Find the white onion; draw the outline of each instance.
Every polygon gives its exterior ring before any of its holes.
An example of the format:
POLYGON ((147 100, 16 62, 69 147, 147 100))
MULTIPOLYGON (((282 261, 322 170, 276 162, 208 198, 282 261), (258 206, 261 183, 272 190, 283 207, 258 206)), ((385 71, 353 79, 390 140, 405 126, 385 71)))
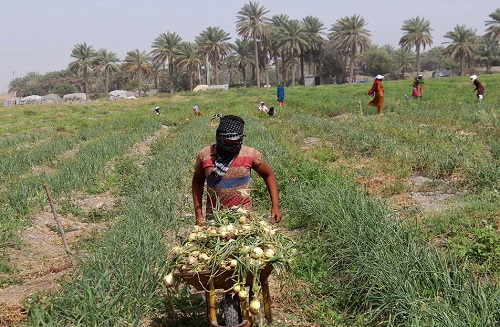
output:
POLYGON ((265 257, 270 258, 274 257, 275 255, 275 251, 271 248, 270 248, 266 250, 264 254, 265 257))
POLYGON ((230 262, 230 267, 232 268, 236 268, 238 265, 238 261, 236 259, 232 259, 230 262))
POLYGON ((258 258, 262 257, 263 253, 263 250, 259 247, 255 247, 252 252, 252 255, 253 257, 258 259, 258 258))
POLYGON ((238 293, 238 295, 240 299, 244 299, 247 295, 247 293, 245 289, 241 289, 238 293))
POLYGON ((174 277, 172 273, 170 273, 166 275, 163 280, 165 285, 166 286, 168 287, 173 285, 174 283, 174 277))
POLYGON ((254 298, 250 303, 249 305, 251 313, 254 314, 258 313, 258 312, 260 309, 260 301, 256 298, 254 298))

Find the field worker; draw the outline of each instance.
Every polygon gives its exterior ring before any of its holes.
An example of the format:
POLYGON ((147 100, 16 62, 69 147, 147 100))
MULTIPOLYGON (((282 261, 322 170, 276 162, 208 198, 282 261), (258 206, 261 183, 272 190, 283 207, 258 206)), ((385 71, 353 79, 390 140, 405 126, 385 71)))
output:
POLYGON ((277 88, 277 100, 279 103, 280 107, 284 106, 285 90, 283 83, 280 83, 278 87, 277 88))
POLYGON ((417 78, 417 91, 418 97, 421 101, 422 100, 423 92, 424 83, 424 79, 422 74, 419 74, 417 78))
POLYGON ((193 108, 193 113, 194 111, 195 116, 201 116, 201 114, 202 114, 197 105, 196 104, 193 108))
POLYGON ((470 77, 471 81, 471 85, 475 85, 475 89, 472 92, 477 91, 477 96, 480 104, 483 98, 484 88, 480 81, 477 79, 477 75, 473 75, 471 76, 470 77))
POLYGON ((259 106, 257 110, 258 114, 259 113, 263 112, 268 113, 268 110, 267 105, 266 107, 263 101, 261 101, 259 106))
POLYGON ((250 196, 250 175, 252 168, 264 180, 271 199, 271 221, 280 222, 282 216, 279 206, 277 179, 273 171, 263 158, 262 154, 254 148, 243 145, 244 133, 244 120, 237 116, 231 115, 223 116, 219 114, 213 117, 220 117, 220 122, 216 132, 216 143, 205 147, 197 154, 192 183, 192 193, 196 219, 196 224, 201 225, 205 220, 202 209, 202 205, 205 181, 207 190, 206 207, 206 214, 211 214, 214 208, 240 206, 244 209, 252 210, 252 202, 250 196))
POLYGON ((368 91, 368 95, 373 97, 373 98, 369 103, 369 105, 374 106, 378 108, 378 114, 380 115, 382 114, 384 99, 384 87, 382 83, 383 76, 379 74, 380 75, 377 75, 371 89, 368 91))
POLYGON ((160 107, 157 106, 154 110, 155 115, 156 114, 160 114, 160 110, 159 112, 160 107))
POLYGON ((419 98, 418 97, 418 77, 415 77, 412 88, 412 97, 415 99, 419 98))

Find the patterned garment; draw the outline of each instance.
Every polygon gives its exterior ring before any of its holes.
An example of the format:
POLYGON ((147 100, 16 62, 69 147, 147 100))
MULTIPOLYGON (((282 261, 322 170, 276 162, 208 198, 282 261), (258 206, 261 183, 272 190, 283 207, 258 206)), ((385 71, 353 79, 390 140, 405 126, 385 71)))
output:
POLYGON ((196 169, 201 166, 204 170, 207 183, 207 192, 206 207, 207 213, 212 213, 212 208, 216 207, 219 205, 223 207, 231 207, 240 205, 247 210, 251 210, 252 206, 251 198, 242 196, 242 194, 249 193, 250 177, 251 170, 259 167, 263 161, 263 157, 261 153, 253 148, 243 145, 238 155, 234 160, 224 176, 220 181, 216 181, 211 173, 215 168, 216 148, 212 145, 204 148, 199 152, 196 161, 196 169))

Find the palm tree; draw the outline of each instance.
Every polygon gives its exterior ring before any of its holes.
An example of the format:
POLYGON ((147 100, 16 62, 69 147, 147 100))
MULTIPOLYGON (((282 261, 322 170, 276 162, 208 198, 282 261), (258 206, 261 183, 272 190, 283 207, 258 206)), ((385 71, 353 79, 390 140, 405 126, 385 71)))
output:
POLYGON ((401 74, 401 78, 404 78, 405 72, 412 71, 415 63, 415 54, 409 49, 405 47, 401 47, 400 49, 394 51, 391 57, 392 57, 395 71, 401 74))
POLYGON ((338 20, 330 29, 331 32, 329 36, 334 45, 342 50, 346 55, 346 63, 348 56, 350 61, 350 82, 353 83, 354 67, 358 50, 361 54, 365 48, 369 46, 371 42, 370 39, 371 34, 365 27, 367 23, 363 18, 357 15, 354 15, 350 17, 344 17, 338 20))
POLYGON ((427 69, 432 70, 441 70, 445 68, 450 60, 453 60, 449 56, 445 55, 443 46, 436 46, 425 52, 422 56, 422 62, 424 62, 424 66, 427 66, 427 69))
POLYGON ((280 28, 286 21, 290 20, 289 16, 284 14, 276 15, 271 17, 271 23, 269 36, 269 40, 271 44, 270 51, 274 61, 276 73, 276 79, 279 84, 279 57, 281 57, 281 71, 282 81, 286 83, 286 73, 285 56, 280 48, 279 44, 282 39, 280 28))
POLYGON ((252 57, 251 59, 252 51, 252 46, 250 42, 246 40, 236 39, 235 43, 236 44, 232 45, 233 53, 229 56, 228 60, 234 62, 242 74, 242 78, 244 87, 247 87, 246 74, 246 66, 252 63, 252 57))
POLYGON ((70 56, 77 59, 69 64, 67 68, 71 71, 77 74, 82 74, 84 82, 84 91, 88 97, 89 92, 88 88, 90 75, 93 69, 94 64, 94 60, 97 54, 93 47, 88 45, 84 42, 83 44, 79 43, 75 45, 70 56))
POLYGON ((416 67, 417 75, 420 71, 420 50, 422 46, 425 51, 426 45, 432 45, 432 37, 430 33, 432 29, 430 27, 430 22, 418 16, 416 18, 412 18, 404 21, 401 30, 405 31, 404 35, 400 38, 399 44, 407 49, 412 49, 410 48, 415 47, 416 53, 416 67))
POLYGON ((173 94, 175 89, 174 82, 174 74, 175 58, 178 44, 182 42, 182 38, 177 33, 168 31, 167 33, 161 33, 154 41, 152 45, 153 50, 151 51, 152 55, 151 59, 153 63, 158 63, 164 66, 168 63, 169 76, 170 88, 170 94, 173 94))
POLYGON ((470 29, 463 25, 457 25, 452 32, 451 30, 445 34, 444 37, 450 39, 450 42, 443 42, 443 44, 451 43, 444 49, 444 54, 449 55, 453 55, 460 60, 460 75, 463 76, 465 72, 464 67, 464 60, 467 58, 471 58, 474 52, 474 46, 477 38, 475 30, 470 29))
POLYGON ((244 5, 237 15, 237 21, 236 23, 238 35, 246 39, 252 39, 254 43, 254 52, 257 86, 260 87, 259 55, 259 51, 258 42, 269 35, 269 24, 268 26, 269 19, 265 16, 269 11, 264 7, 260 7, 258 2, 254 2, 250 1, 249 3, 244 5))
POLYGON ((324 40, 322 36, 324 28, 324 24, 316 17, 310 16, 306 16, 302 21, 304 27, 304 31, 306 38, 307 44, 306 51, 308 55, 308 71, 309 75, 315 75, 315 69, 313 72, 313 58, 314 54, 320 52, 321 48, 324 43, 324 40))
POLYGON ((491 72, 492 65, 494 61, 500 59, 500 46, 494 42, 492 40, 490 37, 484 36, 481 40, 477 49, 477 56, 475 59, 480 63, 486 65, 486 74, 491 72))
POLYGON ((111 51, 107 51, 107 50, 102 48, 98 50, 96 56, 95 61, 98 71, 105 74, 105 93, 108 94, 109 90, 109 73, 117 72, 121 69, 115 64, 120 61, 115 53, 111 51))
POLYGON ((296 20, 289 20, 284 22, 279 28, 279 32, 282 38, 278 41, 278 45, 281 50, 289 55, 291 64, 291 71, 292 87, 296 86, 295 85, 295 73, 296 69, 295 64, 297 60, 303 49, 307 48, 307 36, 303 25, 300 21, 296 20))
POLYGON ((148 56, 145 51, 141 51, 137 49, 130 51, 128 51, 126 56, 124 60, 123 67, 124 71, 128 73, 137 74, 138 87, 138 91, 139 97, 142 96, 142 74, 148 75, 152 73, 153 69, 148 56))
POLYGON ((201 51, 203 55, 207 57, 209 62, 211 62, 214 68, 215 76, 215 84, 218 85, 219 83, 219 69, 220 61, 226 57, 229 53, 231 49, 231 44, 227 42, 230 38, 230 34, 218 27, 209 27, 200 33, 200 35, 195 38, 195 41, 201 51))
POLYGON ((190 90, 194 90, 194 76, 197 69, 199 65, 203 64, 203 60, 200 54, 199 49, 195 43, 189 42, 181 42, 178 46, 178 52, 177 63, 181 69, 186 70, 189 80, 189 84, 190 90))
POLYGON ((488 26, 486 30, 487 33, 484 35, 489 38, 493 41, 493 42, 498 43, 500 39, 500 8, 497 8, 494 12, 489 15, 489 17, 493 20, 486 21, 484 26, 488 26))

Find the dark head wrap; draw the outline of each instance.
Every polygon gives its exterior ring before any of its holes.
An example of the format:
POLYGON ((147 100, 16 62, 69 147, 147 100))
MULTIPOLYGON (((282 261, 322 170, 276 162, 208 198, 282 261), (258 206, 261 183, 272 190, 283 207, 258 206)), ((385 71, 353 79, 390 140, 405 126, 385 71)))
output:
POLYGON ((216 182, 221 180, 241 150, 242 142, 245 135, 243 134, 244 128, 244 122, 240 117, 231 115, 227 116, 218 115, 221 119, 216 132, 216 143, 215 147, 217 151, 214 170, 212 172, 212 176, 216 182), (242 141, 235 144, 226 143, 223 139, 234 141, 240 140, 242 141))

